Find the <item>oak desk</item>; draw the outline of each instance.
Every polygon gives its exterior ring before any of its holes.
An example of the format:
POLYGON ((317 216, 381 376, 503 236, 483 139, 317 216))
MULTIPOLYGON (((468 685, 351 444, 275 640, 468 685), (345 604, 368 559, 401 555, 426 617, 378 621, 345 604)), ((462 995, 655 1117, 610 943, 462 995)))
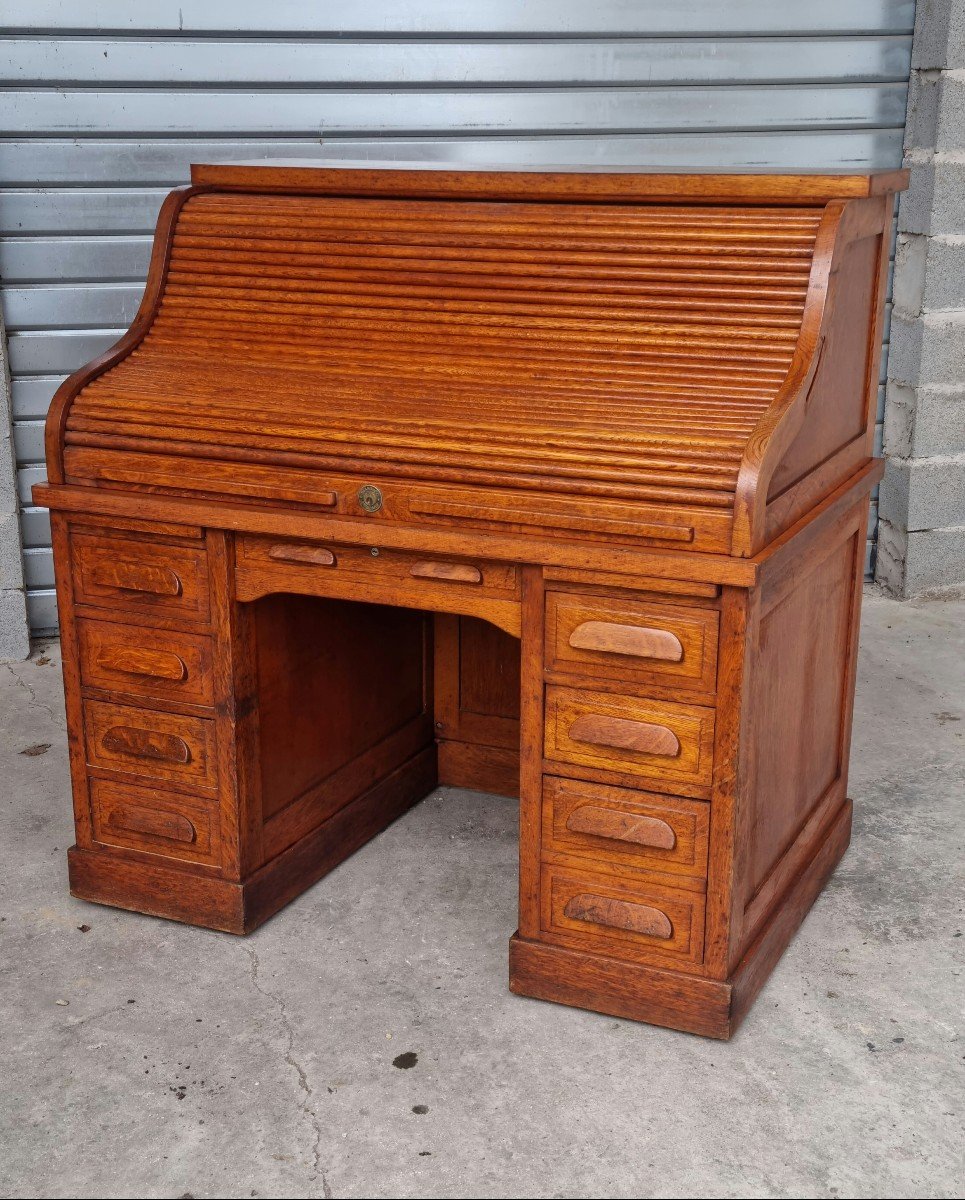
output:
POLYGON ((255 927, 438 785, 458 784, 520 796, 520 925, 510 944, 510 985, 516 992, 719 1037, 731 1034, 848 844, 852 811, 846 787, 868 496, 880 473, 872 448, 893 192, 906 184, 903 173, 798 175, 492 172, 298 164, 203 166, 162 207, 144 302, 128 335, 60 388, 47 421, 48 481, 34 495, 52 510, 76 826, 69 862, 72 893, 86 899, 242 934, 255 927))

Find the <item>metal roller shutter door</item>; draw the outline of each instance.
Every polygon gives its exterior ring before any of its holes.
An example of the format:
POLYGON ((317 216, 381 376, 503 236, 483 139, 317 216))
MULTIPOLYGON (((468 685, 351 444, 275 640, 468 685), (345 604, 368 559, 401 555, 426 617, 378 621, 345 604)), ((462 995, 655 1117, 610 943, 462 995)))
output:
MULTIPOLYGON (((0 159, 0 272, 11 365, 14 430, 31 626, 36 633, 56 627, 48 515, 30 505, 30 486, 42 477, 42 422, 52 394, 65 375, 112 343, 133 318, 142 289, 155 215, 165 191, 186 180, 191 161, 377 152, 373 143, 389 140, 393 154, 465 162, 787 167, 894 166, 901 163, 914 0, 814 0, 804 7, 765 0, 695 0, 681 7, 651 0, 374 0, 354 5, 283 0, 268 6, 240 0, 132 5, 120 0, 11 0, 0 42, 5 90, 0 159)), ((877 513, 873 504, 868 545, 869 568, 877 513)))

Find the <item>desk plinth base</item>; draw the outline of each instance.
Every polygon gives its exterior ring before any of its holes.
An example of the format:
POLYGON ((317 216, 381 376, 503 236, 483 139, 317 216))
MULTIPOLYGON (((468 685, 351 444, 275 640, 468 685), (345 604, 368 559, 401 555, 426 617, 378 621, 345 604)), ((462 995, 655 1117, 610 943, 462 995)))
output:
POLYGON ((199 874, 170 865, 123 858, 110 853, 73 847, 67 852, 71 895, 80 899, 240 935, 249 933, 334 868, 436 787, 435 746, 422 751, 241 883, 199 874))
POLYGON ((729 979, 720 981, 619 960, 520 938, 518 931, 510 940, 510 989, 517 994, 724 1040, 733 1036, 767 978, 846 851, 850 840, 853 802, 846 799, 817 850, 790 888, 729 979))

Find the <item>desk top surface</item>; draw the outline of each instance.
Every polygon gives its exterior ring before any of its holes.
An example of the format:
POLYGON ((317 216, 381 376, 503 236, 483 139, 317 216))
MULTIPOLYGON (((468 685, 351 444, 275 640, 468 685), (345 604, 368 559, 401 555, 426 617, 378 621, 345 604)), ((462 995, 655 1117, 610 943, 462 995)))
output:
POLYGON ((878 195, 903 190, 908 185, 908 172, 900 169, 855 171, 835 169, 813 172, 696 169, 680 172, 630 166, 540 167, 532 170, 515 164, 465 167, 449 162, 317 158, 192 165, 192 184, 222 189, 433 198, 447 197, 558 201, 623 202, 741 202, 753 204, 807 204, 878 195))

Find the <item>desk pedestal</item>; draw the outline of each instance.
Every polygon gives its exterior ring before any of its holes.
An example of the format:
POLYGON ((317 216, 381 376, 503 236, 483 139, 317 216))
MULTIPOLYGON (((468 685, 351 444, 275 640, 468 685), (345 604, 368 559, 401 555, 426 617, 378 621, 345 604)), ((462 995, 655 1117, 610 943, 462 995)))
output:
POLYGON ((520 908, 510 953, 510 987, 518 993, 717 1037, 729 1037, 847 846, 851 815, 846 786, 868 487, 860 484, 823 507, 760 563, 748 587, 680 574, 595 576, 590 571, 268 536, 263 533, 57 513, 53 514, 77 840, 69 855, 71 891, 81 898, 239 934, 251 931, 442 782, 520 796, 520 908))

